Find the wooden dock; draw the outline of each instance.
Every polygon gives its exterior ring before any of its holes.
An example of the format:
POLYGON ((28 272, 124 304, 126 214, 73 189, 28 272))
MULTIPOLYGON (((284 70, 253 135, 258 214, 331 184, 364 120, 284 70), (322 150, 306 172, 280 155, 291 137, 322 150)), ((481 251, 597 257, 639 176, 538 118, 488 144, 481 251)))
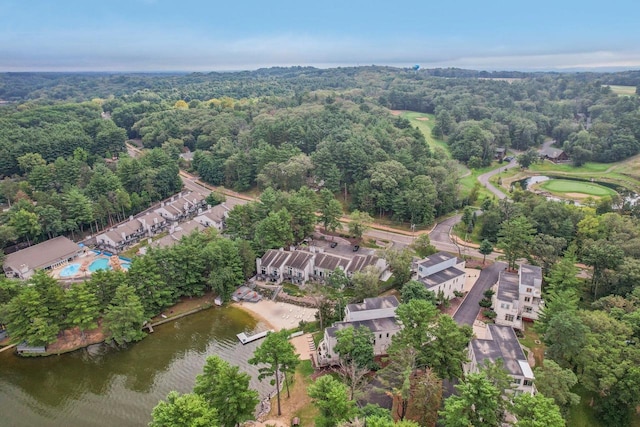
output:
POLYGON ((247 335, 243 332, 236 335, 239 340, 243 345, 256 340, 266 337, 267 334, 271 332, 275 332, 272 330, 268 330, 249 336, 247 335))

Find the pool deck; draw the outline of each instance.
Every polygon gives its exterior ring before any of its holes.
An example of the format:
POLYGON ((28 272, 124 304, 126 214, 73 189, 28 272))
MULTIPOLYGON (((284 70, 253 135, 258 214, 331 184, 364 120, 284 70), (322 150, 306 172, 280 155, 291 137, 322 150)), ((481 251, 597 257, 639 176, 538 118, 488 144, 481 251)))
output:
MULTIPOLYGON (((91 250, 90 250, 68 264, 62 265, 50 271, 50 275, 56 279, 65 280, 72 280, 85 279, 90 277, 92 273, 89 268, 96 260, 103 259, 107 260, 109 266, 110 257, 102 253, 97 253, 91 250), (60 273, 66 268, 74 264, 80 264, 80 266, 77 273, 73 275, 61 276, 60 273)), ((120 258, 122 264, 128 264, 130 261, 120 258)))

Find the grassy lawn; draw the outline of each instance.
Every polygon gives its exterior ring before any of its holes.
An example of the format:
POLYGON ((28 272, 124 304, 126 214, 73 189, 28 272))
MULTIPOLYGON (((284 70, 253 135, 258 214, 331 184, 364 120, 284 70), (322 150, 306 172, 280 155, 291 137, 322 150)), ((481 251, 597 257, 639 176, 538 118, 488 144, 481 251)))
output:
POLYGON ((545 181, 539 184, 541 188, 554 194, 561 195, 565 195, 565 193, 577 193, 599 197, 603 197, 608 195, 612 196, 617 194, 614 190, 597 184, 581 181, 558 179, 550 179, 552 180, 545 181))
POLYGON ((578 168, 572 164, 558 164, 548 161, 538 163, 532 164, 529 169, 532 172, 562 172, 580 174, 590 174, 596 172, 605 172, 615 164, 598 163, 594 162, 588 162, 578 168))
POLYGON ((431 132, 435 122, 435 115, 410 111, 403 111, 400 116, 409 120, 411 124, 421 130, 431 148, 439 147, 443 149, 450 158, 450 154, 448 146, 444 140, 436 139, 432 137, 431 132))
POLYGON ((536 366, 541 366, 544 358, 544 351, 545 349, 544 344, 541 343, 541 339, 539 335, 533 328, 533 324, 524 322, 525 329, 524 332, 524 337, 519 340, 522 345, 526 347, 533 352, 536 366))
POLYGON ((636 87, 634 86, 611 85, 607 85, 611 88, 612 92, 620 96, 628 96, 635 95, 636 91, 636 87))
MULTIPOLYGON (((497 162, 493 162, 490 166, 485 167, 476 169, 471 169, 471 174, 460 179, 460 184, 462 196, 465 196, 469 194, 478 181, 478 176, 488 172, 505 166, 505 163, 501 164, 497 162)), ((482 199, 486 197, 492 198, 494 194, 481 185, 478 192, 478 200, 482 199)))
POLYGON ((291 390, 293 396, 295 392, 304 395, 304 399, 300 399, 301 406, 295 409, 293 416, 301 418, 300 419, 301 426, 310 426, 314 425, 314 420, 318 415, 318 409, 312 404, 310 399, 307 394, 307 389, 312 383, 311 375, 315 372, 310 360, 305 360, 300 363, 296 370, 295 382, 293 390, 291 390))

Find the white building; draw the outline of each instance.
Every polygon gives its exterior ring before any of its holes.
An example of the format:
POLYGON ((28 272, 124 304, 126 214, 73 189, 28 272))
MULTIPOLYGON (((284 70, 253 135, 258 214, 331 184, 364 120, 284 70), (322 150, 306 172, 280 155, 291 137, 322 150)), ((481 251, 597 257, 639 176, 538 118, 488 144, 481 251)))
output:
POLYGON ((6 256, 3 263, 3 269, 6 276, 10 278, 28 279, 38 270, 49 270, 72 261, 78 257, 84 252, 85 249, 64 236, 59 236, 54 238, 7 255, 6 256))
POLYGON ((495 363, 501 361, 505 370, 513 379, 514 393, 527 393, 534 394, 535 390, 534 381, 535 377, 522 348, 512 327, 490 324, 487 327, 486 338, 482 339, 472 339, 469 345, 469 362, 463 365, 465 374, 474 373, 478 372, 487 362, 495 363))
POLYGON ((395 311, 399 304, 398 300, 393 296, 389 297, 367 298, 360 304, 350 304, 345 309, 345 321, 335 323, 332 327, 325 328, 323 340, 319 344, 316 355, 317 365, 322 366, 337 364, 339 360, 338 354, 334 351, 337 340, 336 331, 350 326, 355 328, 366 327, 371 331, 374 337, 374 356, 386 355, 393 336, 401 330, 401 326, 395 316, 395 311))
POLYGON ((205 227, 213 227, 220 231, 225 227, 225 222, 228 217, 229 208, 223 203, 205 210, 199 214, 193 219, 205 227))
POLYGON ((523 325, 522 320, 537 320, 543 304, 541 297, 542 272, 540 267, 523 264, 521 264, 518 273, 512 273, 505 271, 501 272, 494 288, 494 294, 492 298, 493 307, 496 314, 495 323, 499 325, 505 325, 513 327, 517 329, 523 329, 523 325))
POLYGON ((283 280, 283 275, 285 263, 291 255, 291 252, 281 249, 277 250, 271 249, 266 252, 262 257, 256 259, 256 270, 259 277, 268 280, 277 284, 281 283, 283 280))
POLYGON ((426 289, 433 292, 438 295, 441 291, 445 298, 450 299, 455 298, 455 292, 463 292, 466 276, 465 269, 465 261, 458 258, 445 252, 438 252, 415 263, 413 267, 415 273, 417 273, 417 280, 421 282, 425 285, 426 289))

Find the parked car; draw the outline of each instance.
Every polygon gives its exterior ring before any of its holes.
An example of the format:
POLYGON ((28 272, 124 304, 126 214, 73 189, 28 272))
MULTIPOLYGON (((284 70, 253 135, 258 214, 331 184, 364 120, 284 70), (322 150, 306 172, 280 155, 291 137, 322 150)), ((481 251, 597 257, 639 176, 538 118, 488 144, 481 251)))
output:
POLYGON ((357 252, 360 248, 360 246, 359 245, 355 245, 353 248, 353 252, 357 252))
POLYGON ((331 242, 330 245, 331 248, 333 248, 337 247, 338 243, 336 242, 331 242))
POLYGON ((508 156, 504 158, 504 161, 507 162, 511 162, 514 158, 512 156, 508 156))

